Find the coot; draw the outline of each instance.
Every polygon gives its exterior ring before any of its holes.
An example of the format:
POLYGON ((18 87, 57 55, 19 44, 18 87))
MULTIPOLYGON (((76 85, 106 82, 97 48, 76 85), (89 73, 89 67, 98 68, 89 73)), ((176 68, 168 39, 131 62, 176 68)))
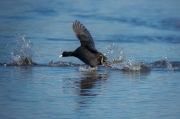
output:
POLYGON ((88 30, 87 30, 85 26, 78 21, 76 20, 74 21, 73 22, 72 27, 75 33, 76 37, 80 40, 81 46, 79 47, 74 51, 65 51, 58 57, 64 57, 73 56, 78 58, 82 61, 88 65, 92 67, 94 67, 98 65, 102 65, 105 61, 107 59, 102 53, 98 52, 96 48, 95 49, 95 45, 92 37, 88 30))

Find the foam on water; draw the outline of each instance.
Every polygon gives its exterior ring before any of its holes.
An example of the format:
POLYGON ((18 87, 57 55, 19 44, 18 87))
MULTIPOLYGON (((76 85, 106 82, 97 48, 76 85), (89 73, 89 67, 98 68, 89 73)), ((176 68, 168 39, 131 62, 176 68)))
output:
POLYGON ((78 70, 80 72, 88 72, 97 71, 99 69, 97 67, 93 67, 93 68, 89 66, 83 65, 85 66, 80 66, 78 70))
POLYGON ((77 64, 75 64, 71 62, 64 62, 60 61, 56 62, 53 62, 53 60, 47 65, 50 66, 54 66, 52 67, 59 66, 80 66, 77 64))
POLYGON ((35 60, 36 55, 41 61, 41 59, 39 53, 34 51, 33 49, 32 51, 33 44, 34 43, 29 40, 26 40, 25 35, 16 35, 15 39, 16 43, 16 47, 11 53, 11 64, 18 65, 32 65, 37 64, 35 63, 39 61, 37 60, 35 60))

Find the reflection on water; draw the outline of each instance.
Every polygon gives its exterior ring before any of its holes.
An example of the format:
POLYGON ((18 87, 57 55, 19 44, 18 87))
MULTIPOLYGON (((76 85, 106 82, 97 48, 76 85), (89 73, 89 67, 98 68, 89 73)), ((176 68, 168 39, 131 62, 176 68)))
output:
POLYGON ((75 81, 74 82, 76 86, 75 91, 75 95, 77 95, 77 97, 75 99, 75 103, 77 103, 75 108, 78 110, 79 110, 78 113, 80 115, 85 115, 87 114, 83 114, 85 110, 89 108, 90 109, 95 107, 92 105, 91 105, 96 99, 98 95, 101 95, 103 88, 102 88, 105 83, 106 79, 108 78, 108 74, 104 73, 105 74, 100 74, 97 72, 86 72, 86 74, 85 72, 78 82, 77 80, 75 81))
POLYGON ((152 71, 146 71, 148 70, 142 71, 125 71, 123 69, 121 73, 125 79, 131 82, 140 82, 148 78, 146 77, 149 76, 151 72, 152 71))
POLYGON ((99 87, 99 84, 100 86, 102 82, 108 78, 108 74, 97 74, 97 72, 90 72, 88 73, 83 77, 80 78, 82 79, 78 82, 75 82, 79 85, 78 94, 81 96, 94 96, 98 95, 98 92, 95 92, 99 90, 93 90, 93 87, 98 86, 95 88, 99 87))

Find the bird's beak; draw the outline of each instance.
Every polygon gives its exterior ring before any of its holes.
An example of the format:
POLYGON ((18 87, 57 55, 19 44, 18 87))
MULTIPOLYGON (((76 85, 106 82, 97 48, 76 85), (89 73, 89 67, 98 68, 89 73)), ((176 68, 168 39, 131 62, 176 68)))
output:
POLYGON ((58 57, 61 58, 63 55, 62 54, 58 57))

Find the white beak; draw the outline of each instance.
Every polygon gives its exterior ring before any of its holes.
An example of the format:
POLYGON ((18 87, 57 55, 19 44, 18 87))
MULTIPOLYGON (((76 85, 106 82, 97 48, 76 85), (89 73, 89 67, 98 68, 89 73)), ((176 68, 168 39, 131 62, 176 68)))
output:
POLYGON ((60 59, 62 57, 62 53, 59 57, 60 59))

